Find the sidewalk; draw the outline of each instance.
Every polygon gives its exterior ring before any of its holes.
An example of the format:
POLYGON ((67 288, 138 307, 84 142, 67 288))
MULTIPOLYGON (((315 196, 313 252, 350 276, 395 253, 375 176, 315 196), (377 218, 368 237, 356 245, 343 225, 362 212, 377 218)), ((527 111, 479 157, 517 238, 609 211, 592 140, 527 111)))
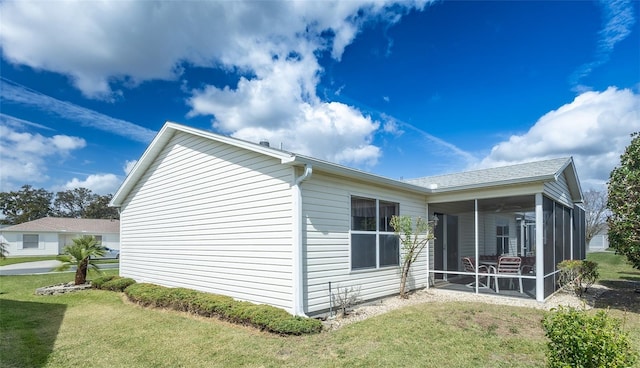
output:
POLYGON ((63 263, 57 260, 46 260, 44 261, 40 261, 20 263, 3 266, 0 266, 0 271, 11 270, 25 270, 49 268, 53 269, 53 268, 57 267, 63 263))

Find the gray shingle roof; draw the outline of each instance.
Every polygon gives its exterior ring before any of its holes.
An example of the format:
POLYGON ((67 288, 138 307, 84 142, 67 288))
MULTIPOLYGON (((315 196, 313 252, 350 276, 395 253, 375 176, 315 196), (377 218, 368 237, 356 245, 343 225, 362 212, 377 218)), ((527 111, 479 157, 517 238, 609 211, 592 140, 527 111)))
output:
POLYGON ((53 217, 46 217, 40 219, 19 224, 7 227, 2 229, 3 232, 12 231, 45 232, 75 232, 80 233, 85 232, 95 234, 119 233, 120 220, 98 219, 59 218, 53 217))
POLYGON ((444 175, 426 177, 404 180, 409 183, 426 187, 434 190, 481 186, 491 184, 500 184, 532 182, 552 179, 566 168, 571 163, 571 158, 559 158, 555 159, 513 165, 444 175))

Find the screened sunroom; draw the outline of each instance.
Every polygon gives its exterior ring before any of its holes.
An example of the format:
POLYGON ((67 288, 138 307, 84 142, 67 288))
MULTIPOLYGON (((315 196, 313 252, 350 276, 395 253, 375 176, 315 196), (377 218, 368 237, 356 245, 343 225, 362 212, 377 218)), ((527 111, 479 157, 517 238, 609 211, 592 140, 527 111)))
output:
POLYGON ((484 294, 494 294, 535 299, 541 302, 557 290, 558 262, 569 259, 585 259, 585 214, 581 205, 582 195, 572 158, 565 158, 443 176, 418 179, 411 181, 429 187, 434 191, 428 200, 429 217, 437 216, 438 222, 435 228, 435 240, 431 242, 428 254, 429 275, 432 286, 484 294))

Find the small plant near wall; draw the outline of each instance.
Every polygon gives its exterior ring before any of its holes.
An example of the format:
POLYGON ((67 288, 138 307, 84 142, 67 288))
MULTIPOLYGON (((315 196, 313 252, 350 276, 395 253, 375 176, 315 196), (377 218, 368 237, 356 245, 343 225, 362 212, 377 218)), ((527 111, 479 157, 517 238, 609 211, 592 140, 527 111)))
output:
POLYGON ((598 266, 596 262, 584 260, 566 260, 558 264, 558 267, 560 271, 558 282, 562 290, 569 292, 571 292, 580 297, 587 291, 589 287, 595 283, 599 277, 598 266))
POLYGON ((430 221, 420 217, 416 218, 415 223, 410 216, 394 216, 391 219, 390 223, 394 230, 395 234, 399 236, 401 244, 402 264, 401 271, 400 298, 407 298, 406 284, 411 267, 416 261, 430 240, 434 239, 433 227, 437 225, 437 217, 430 221))
POLYGON ((333 305, 336 307, 338 316, 343 317, 348 315, 355 304, 356 305, 359 301, 360 291, 360 287, 354 288, 356 287, 344 287, 342 288, 338 287, 336 292, 331 295, 333 305))

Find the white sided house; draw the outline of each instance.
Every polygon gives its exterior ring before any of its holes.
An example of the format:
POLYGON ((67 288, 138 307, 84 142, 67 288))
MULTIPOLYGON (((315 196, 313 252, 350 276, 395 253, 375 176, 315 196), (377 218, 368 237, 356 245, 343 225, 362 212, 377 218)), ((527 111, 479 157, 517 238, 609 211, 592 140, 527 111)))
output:
POLYGON ((72 244, 72 239, 85 235, 93 235, 105 248, 120 249, 119 220, 101 219, 87 219, 46 217, 39 219, 3 228, 0 231, 0 240, 7 244, 8 256, 45 256, 62 254, 64 246, 72 244))
POLYGON ((393 215, 441 219, 435 231, 438 238, 413 266, 409 281, 410 289, 448 284, 479 275, 465 273, 460 260, 462 256, 509 254, 533 257, 533 273, 528 273, 526 296, 542 301, 555 290, 556 261, 562 258, 584 258, 584 227, 569 231, 573 223, 584 224, 584 213, 575 203, 581 202, 582 196, 572 158, 567 158, 520 165, 510 170, 482 171, 472 180, 468 176, 424 178, 411 182, 390 179, 305 156, 172 123, 166 123, 113 197, 111 205, 120 208, 121 222, 120 275, 137 280, 172 287, 185 287, 279 307, 298 315, 317 315, 331 309, 330 289, 354 287, 361 301, 395 294, 399 292, 401 253, 399 242, 388 222, 393 215), (544 222, 558 210, 562 224, 544 222), (556 231, 563 244, 556 250, 556 231), (496 226, 500 226, 501 235, 496 237, 496 226))

